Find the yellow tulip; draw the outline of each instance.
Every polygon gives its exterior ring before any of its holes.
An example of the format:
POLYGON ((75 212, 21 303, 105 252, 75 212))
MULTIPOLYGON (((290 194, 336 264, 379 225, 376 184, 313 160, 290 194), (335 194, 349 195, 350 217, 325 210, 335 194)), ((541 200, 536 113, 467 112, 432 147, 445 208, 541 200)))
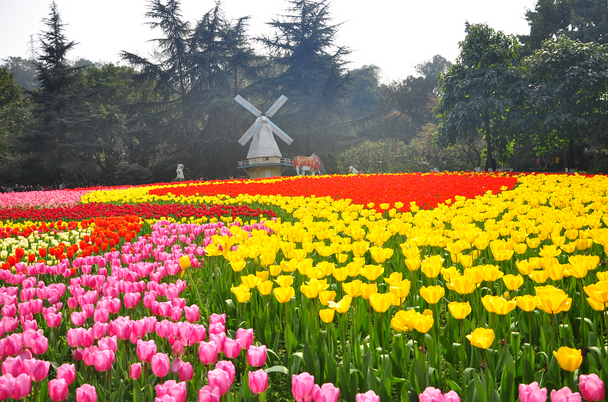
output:
POLYGON ((450 282, 445 285, 449 288, 447 289, 453 290, 460 294, 460 295, 464 295, 472 293, 476 290, 476 285, 471 276, 467 275, 463 275, 458 277, 453 277, 450 282))
POLYGON ((493 329, 477 328, 470 334, 466 335, 467 339, 469 339, 471 345, 482 349, 486 349, 491 346, 494 340, 495 336, 493 329))
POLYGON ((422 261, 421 266, 421 271, 429 278, 436 278, 439 274, 441 270, 444 259, 440 255, 436 255, 428 258, 422 261))
POLYGON ((383 313, 387 311, 390 307, 392 303, 392 298, 390 293, 375 293, 370 296, 369 300, 372 307, 376 312, 383 313))
POLYGON ((330 308, 326 308, 328 309, 323 309, 319 310, 319 315, 321 319, 324 323, 329 323, 333 321, 335 313, 335 310, 330 308))
POLYGON ((248 301, 249 300, 251 296, 249 288, 246 286, 241 284, 237 287, 231 287, 231 292, 237 297, 237 301, 240 303, 244 303, 248 301))
POLYGON ((336 296, 336 291, 324 290, 318 293, 320 294, 318 295, 320 303, 325 306, 329 306, 329 302, 333 302, 336 296))
POLYGON ((396 283, 390 287, 390 292, 399 298, 406 298, 409 293, 411 285, 411 282, 406 279, 396 283))
POLYGON ((489 282, 495 281, 496 280, 504 276, 504 274, 497 265, 484 265, 483 268, 483 280, 489 282))
POLYGON ((246 265, 246 261, 244 260, 238 260, 240 261, 236 261, 230 262, 230 265, 233 271, 236 272, 240 272, 244 269, 246 265))
POLYGON ((558 289, 552 286, 546 286, 542 287, 535 287, 538 298, 538 308, 549 314, 557 314, 561 312, 569 311, 572 301, 562 289, 558 289))
POLYGON ((315 279, 311 279, 311 280, 301 285, 300 290, 307 298, 311 299, 316 298, 320 291, 327 289, 328 285, 325 280, 321 281, 315 279))
POLYGON ((326 277, 332 274, 335 268, 335 264, 325 261, 321 261, 317 264, 317 268, 322 272, 322 277, 326 277))
POLYGON ((549 276, 546 270, 533 270, 529 275, 530 278, 536 283, 540 284, 545 283, 549 276))
POLYGON ((347 283, 342 283, 342 287, 345 292, 352 298, 355 298, 361 295, 361 293, 362 281, 357 279, 347 283))
POLYGON ((553 350, 553 353, 557 360, 561 368, 566 371, 573 372, 579 368, 582 363, 583 358, 582 353, 580 349, 574 349, 564 346, 559 348, 557 352, 553 350))
POLYGON ((264 296, 265 296, 269 295, 272 290, 274 284, 270 281, 264 281, 258 284, 257 285, 257 290, 264 296))
POLYGON ((524 278, 520 275, 519 274, 516 276, 512 274, 509 274, 502 277, 503 281, 508 290, 514 291, 518 290, 523 284, 524 280, 524 278))
POLYGON ((431 286, 427 287, 425 286, 421 287, 419 291, 420 295, 426 302, 430 304, 434 304, 438 303, 445 294, 445 287, 438 285, 436 286, 431 286))
POLYGON ((530 312, 537 308, 538 302, 538 298, 537 296, 529 295, 523 295, 525 296, 520 296, 515 299, 518 307, 523 310, 527 312, 530 312))
POLYGON ((375 281, 379 276, 383 274, 384 270, 384 268, 380 265, 366 265, 360 270, 360 274, 370 281, 375 281))
POLYGON ((413 321, 414 328, 417 331, 421 333, 425 333, 429 331, 432 327, 434 323, 434 319, 431 315, 427 315, 421 314, 413 321))
POLYGON ((183 271, 191 266, 190 260, 188 255, 184 255, 179 258, 179 264, 182 269, 183 271))
POLYGON ((275 280, 276 283, 280 285, 278 286, 285 287, 290 287, 293 283, 294 279, 292 276, 288 275, 279 275, 275 280))
POLYGON ((329 302, 329 307, 333 309, 339 313, 346 313, 350 307, 353 298, 347 295, 337 302, 329 302))
POLYGON ((554 281, 558 281, 562 279, 565 275, 567 266, 565 265, 559 264, 555 264, 550 266, 545 270, 550 278, 554 281))
POLYGON ((450 312, 455 319, 463 319, 471 313, 472 309, 469 302, 452 302, 448 304, 448 308, 450 312))
POLYGON ((366 253, 369 247, 369 243, 364 241, 359 241, 352 244, 352 250, 353 254, 357 257, 360 257, 366 253))
POLYGON ((529 262, 530 261, 525 260, 521 260, 516 262, 517 267, 520 274, 526 276, 527 276, 532 272, 533 268, 529 262))
POLYGON ((241 277, 241 281, 243 285, 244 285, 248 288, 251 289, 255 288, 258 284, 262 282, 262 281, 263 280, 255 275, 251 274, 246 276, 241 277))
POLYGON ((513 246, 513 250, 518 254, 520 255, 524 254, 527 250, 528 247, 526 243, 518 243, 513 246))
POLYGON ((393 284, 401 282, 403 278, 402 279, 402 274, 399 272, 393 272, 387 279, 385 276, 384 281, 387 283, 392 286, 393 286, 393 284))
POLYGON ((281 261, 280 266, 281 270, 286 273, 290 273, 295 271, 297 269, 299 260, 292 258, 290 259, 285 259, 281 261))
POLYGON ((279 287, 273 289, 273 294, 274 292, 275 297, 279 303, 285 303, 290 302, 291 298, 295 296, 295 292, 294 288, 290 287, 279 287))
POLYGON ((600 303, 589 297, 588 296, 587 300, 589 304, 594 310, 599 311, 604 311, 606 307, 606 304, 602 303, 600 303))
POLYGON ((256 271, 255 275, 263 281, 267 281, 269 276, 269 271, 256 271))
POLYGON ((344 267, 340 268, 335 268, 332 274, 335 279, 339 282, 342 282, 347 279, 349 272, 348 268, 344 267))
POLYGON ((369 299, 373 294, 377 293, 378 289, 377 284, 370 284, 362 283, 361 286, 361 297, 366 300, 370 300, 369 299))
POLYGON ((407 267, 409 271, 415 271, 419 269, 421 264, 421 260, 418 256, 417 258, 406 258, 405 261, 406 267, 407 267))
POLYGON ((509 301, 504 298, 497 296, 485 295, 487 296, 482 297, 482 303, 487 311, 501 315, 505 315, 509 313, 514 310, 517 305, 516 300, 509 301))
POLYGON ((604 304, 608 303, 608 281, 601 281, 584 287, 583 288, 584 292, 592 299, 598 303, 602 303, 604 304))
POLYGON ((373 260, 378 264, 381 264, 391 257, 393 254, 394 250, 389 248, 385 248, 373 246, 369 250, 373 260))
POLYGON ((540 256, 543 257, 549 258, 553 258, 561 254, 561 250, 555 245, 545 245, 539 253, 540 256))
POLYGON ((409 326, 412 319, 417 313, 413 310, 399 310, 391 320, 391 327, 399 332, 404 332, 413 329, 413 326, 409 326))

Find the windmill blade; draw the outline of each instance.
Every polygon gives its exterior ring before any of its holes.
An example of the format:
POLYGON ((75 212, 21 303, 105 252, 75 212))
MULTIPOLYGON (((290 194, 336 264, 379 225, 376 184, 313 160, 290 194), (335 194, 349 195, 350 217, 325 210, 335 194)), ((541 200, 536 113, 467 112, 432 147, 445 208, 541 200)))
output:
POLYGON ((257 117, 260 117, 262 114, 262 112, 242 97, 238 95, 233 99, 236 101, 253 114, 257 117))
POLYGON ((285 142, 289 145, 293 142, 293 139, 290 137, 281 129, 275 124, 269 120, 267 122, 271 127, 272 131, 278 136, 285 142))
POLYGON ((245 145, 249 140, 249 139, 253 137, 257 131, 259 131, 263 123, 263 121, 259 117, 252 125, 243 135, 238 141, 241 145, 245 145))
POLYGON ((281 97, 267 110, 266 115, 269 118, 273 116, 278 110, 288 99, 288 98, 283 95, 281 95, 281 97))

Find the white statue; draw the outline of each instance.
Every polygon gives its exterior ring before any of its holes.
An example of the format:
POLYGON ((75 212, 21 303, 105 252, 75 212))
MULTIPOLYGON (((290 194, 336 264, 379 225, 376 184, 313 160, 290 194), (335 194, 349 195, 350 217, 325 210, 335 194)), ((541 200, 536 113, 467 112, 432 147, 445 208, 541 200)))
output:
POLYGON ((177 176, 175 180, 183 180, 184 178, 183 171, 184 165, 182 164, 178 164, 176 170, 177 176))
POLYGON ((354 166, 350 166, 348 172, 350 174, 356 174, 354 175, 360 174, 364 174, 364 171, 360 170, 357 170, 354 166))

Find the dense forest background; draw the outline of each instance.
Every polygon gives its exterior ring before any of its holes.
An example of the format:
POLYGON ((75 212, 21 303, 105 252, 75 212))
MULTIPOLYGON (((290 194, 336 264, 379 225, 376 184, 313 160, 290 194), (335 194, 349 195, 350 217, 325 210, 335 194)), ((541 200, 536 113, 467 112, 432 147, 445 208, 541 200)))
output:
POLYGON ((330 1, 287 0, 287 14, 269 23, 275 32, 269 37, 251 38, 247 32, 248 17, 228 21, 219 3, 193 23, 181 15, 179 0, 150 0, 147 16, 150 26, 163 32, 152 58, 123 51, 121 65, 69 59, 78 38, 66 38, 60 12, 54 2, 39 38, 39 53, 30 60, 11 56, 0 65, 0 185, 65 183, 69 186, 132 184, 172 181, 178 163, 183 164, 186 179, 212 179, 245 176, 236 163, 245 159, 248 148, 236 142, 255 118, 233 99, 239 94, 264 111, 282 94, 290 98, 272 120, 295 140, 290 146, 277 141, 284 157, 319 154, 328 173, 347 173, 350 164, 366 172, 394 172, 507 168, 519 171, 565 171, 608 172, 608 0, 541 0, 525 15, 531 34, 514 38, 483 24, 465 25, 466 37, 460 45, 460 55, 454 65, 439 55, 418 64, 415 76, 387 83, 380 82, 380 69, 373 65, 348 70, 350 50, 335 41, 341 24, 332 20, 330 1))

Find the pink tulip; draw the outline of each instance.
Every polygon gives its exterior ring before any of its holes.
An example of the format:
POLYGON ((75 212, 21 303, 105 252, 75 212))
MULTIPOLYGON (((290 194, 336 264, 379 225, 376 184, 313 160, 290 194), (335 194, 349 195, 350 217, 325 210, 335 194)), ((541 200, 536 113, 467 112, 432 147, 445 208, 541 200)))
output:
POLYGON ((199 402, 219 402, 221 397, 220 393, 218 388, 209 386, 210 385, 206 385, 201 389, 199 391, 199 402))
POLYGON ((210 334, 209 336, 210 342, 214 342, 218 347, 218 351, 219 351, 223 350, 223 346, 225 342, 226 338, 226 334, 224 332, 217 334, 210 334))
POLYGON ((164 377, 169 373, 170 367, 170 363, 168 355, 161 353, 157 353, 152 357, 151 362, 151 367, 152 371, 156 376, 160 377, 164 377))
POLYGON ((0 401, 5 400, 12 396, 15 388, 15 377, 10 374, 6 374, 0 377, 0 401))
POLYGON ((104 324, 108 322, 109 318, 109 310, 106 308, 99 308, 94 311, 93 319, 94 318, 94 323, 99 323, 104 324))
POLYGON ((101 350, 94 354, 94 364, 95 368, 98 372, 102 372, 109 371, 115 359, 115 353, 111 350, 101 350))
POLYGON ((8 356, 2 364, 2 374, 7 375, 5 374, 10 374, 14 377, 16 377, 24 372, 24 367, 22 359, 18 357, 15 358, 8 356))
POLYGON ((236 338, 239 343, 241 347, 241 349, 247 350, 253 343, 253 329, 249 329, 239 328, 237 331, 236 338))
POLYGON ((419 396, 419 401, 422 402, 443 402, 443 396, 441 390, 437 389, 433 387, 427 387, 419 396))
POLYGON ((73 312, 70 317, 70 318, 72 322, 76 327, 80 327, 81 326, 85 323, 87 318, 85 314, 82 312, 73 312))
POLYGON ((226 338, 223 349, 223 352, 228 358, 233 359, 239 356, 241 351, 241 347, 237 340, 234 340, 230 338, 226 338))
POLYGON ((247 351, 247 361, 250 367, 261 367, 265 364, 267 357, 267 349, 265 345, 260 346, 262 347, 250 346, 247 351))
POLYGON ((225 325, 226 321, 226 314, 222 314, 220 315, 213 313, 209 318, 210 325, 211 324, 215 324, 220 323, 224 325, 225 325))
POLYGON ((268 386, 268 374, 262 369, 258 370, 249 372, 248 375, 249 388, 253 394, 258 394, 262 393, 266 391, 268 386))
POLYGON ((92 328, 92 333, 94 338, 96 339, 100 339, 105 337, 107 333, 109 325, 107 323, 103 323, 95 322, 92 328))
POLYGON ((459 396, 456 392, 452 390, 447 393, 443 395, 443 402, 460 402, 461 400, 459 396))
POLYGON ((156 397, 154 400, 154 402, 176 402, 176 399, 173 397, 169 395, 165 395, 162 397, 156 397))
POLYGON ((55 328, 60 326, 62 321, 62 313, 60 312, 56 314, 52 313, 47 313, 47 314, 45 318, 47 322, 48 327, 51 328, 55 328))
POLYGON ((174 356, 181 357, 184 353, 185 350, 184 347, 183 343, 181 341, 177 340, 172 346, 172 352, 174 356))
POLYGON ((173 398, 175 402, 185 402, 187 397, 187 390, 186 383, 184 382, 177 383, 175 380, 168 380, 163 384, 155 386, 156 393, 159 398, 163 398, 166 396, 173 398))
POLYGON ((30 394, 31 390, 31 378, 27 374, 23 373, 16 377, 15 376, 15 380, 14 389, 12 395, 12 399, 22 399, 26 397, 30 394))
POLYGON ((313 399, 312 393, 314 389, 314 377, 305 371, 304 373, 297 375, 292 375, 292 393, 294 397, 297 402, 311 402, 313 399))
POLYGON ((60 379, 64 379, 66 382, 68 386, 72 384, 74 382, 76 374, 75 368, 75 364, 69 364, 65 363, 57 368, 57 378, 60 379))
POLYGON ((556 390, 552 390, 551 395, 551 402, 582 402, 581 395, 577 392, 573 394, 569 387, 564 387, 558 391, 556 390))
POLYGON ((217 369, 221 369, 227 372, 229 376, 230 383, 234 382, 235 376, 235 368, 234 364, 230 361, 219 361, 218 363, 217 361, 215 368, 217 369))
POLYGON ((97 402, 97 396, 95 387, 85 383, 80 387, 76 389, 76 402, 97 402))
POLYGON ((326 383, 319 387, 316 383, 313 389, 313 398, 315 402, 337 402, 339 395, 339 388, 337 388, 331 383, 326 383))
POLYGON ((150 363, 152 361, 152 357, 156 354, 157 350, 157 346, 153 340, 147 341, 138 340, 136 349, 138 357, 142 362, 150 363))
POLYGON ((142 363, 135 363, 131 364, 129 373, 131 379, 135 380, 139 379, 142 373, 142 363))
POLYGON ((218 334, 225 333, 225 327, 223 323, 218 323, 214 324, 210 324, 209 327, 209 333, 210 335, 214 334, 218 334))
POLYGON ((136 307, 139 303, 141 298, 141 294, 139 293, 126 293, 124 296, 124 300, 123 300, 125 308, 130 309, 132 309, 136 307))
POLYGON ((377 396, 373 390, 370 390, 365 393, 361 393, 356 395, 356 402, 380 402, 380 398, 378 395, 377 396))
POLYGON ((191 323, 199 322, 200 318, 200 310, 198 306, 198 305, 193 304, 193 305, 185 307, 185 316, 187 321, 191 323))
POLYGON ((227 393, 230 388, 232 383, 230 380, 228 372, 221 369, 216 369, 208 371, 208 380, 209 386, 213 387, 218 389, 220 396, 222 396, 227 393))
POLYGON ((115 335, 111 337, 105 337, 101 339, 98 340, 98 344, 99 350, 109 350, 116 354, 117 350, 117 339, 115 335))
POLYGON ((50 366, 50 362, 39 360, 34 360, 34 361, 31 367, 30 366, 27 373, 33 381, 37 382, 41 382, 47 377, 50 366))
POLYGON ((190 362, 186 362, 182 364, 181 364, 178 370, 178 376, 181 382, 182 381, 190 381, 193 377, 193 367, 191 363, 190 362))
POLYGON ((217 345, 213 342, 201 342, 199 348, 199 359, 203 365, 207 365, 214 364, 217 360, 218 349, 217 345))
POLYGON ((68 394, 68 385, 64 379, 54 379, 49 381, 48 385, 49 389, 49 395, 50 399, 54 402, 62 401, 66 399, 68 394))
POLYGON ((545 388, 540 389, 538 382, 534 382, 528 385, 524 384, 519 384, 519 399, 523 402, 546 402, 547 396, 547 389, 545 388))
POLYGON ((604 382, 599 378, 597 374, 592 374, 588 375, 579 375, 579 384, 580 392, 585 400, 592 402, 597 401, 602 401, 605 395, 604 382))

